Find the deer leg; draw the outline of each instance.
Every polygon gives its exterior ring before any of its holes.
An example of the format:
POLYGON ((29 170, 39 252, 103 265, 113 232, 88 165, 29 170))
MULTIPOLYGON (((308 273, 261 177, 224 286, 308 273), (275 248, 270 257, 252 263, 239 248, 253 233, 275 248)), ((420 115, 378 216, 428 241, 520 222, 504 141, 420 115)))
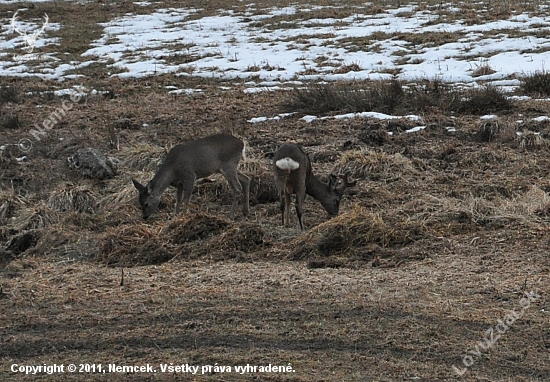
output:
POLYGON ((231 189, 233 193, 233 200, 230 213, 230 220, 234 220, 238 204, 238 200, 239 200, 243 190, 243 188, 237 176, 236 170, 229 174, 225 172, 221 172, 228 182, 231 189))
POLYGON ((239 172, 237 172, 237 176, 240 183, 242 187, 244 195, 243 206, 243 215, 246 216, 249 214, 249 202, 250 186, 250 182, 249 178, 245 175, 239 172))
POLYGON ((279 192, 280 205, 281 217, 281 223, 283 227, 285 224, 285 195, 284 191, 280 191, 282 192, 279 192))
POLYGON ((290 194, 285 192, 285 217, 286 225, 289 226, 290 224, 290 194))
POLYGON ((176 201, 176 215, 179 214, 181 204, 183 204, 181 211, 185 214, 187 210, 193 189, 195 177, 191 179, 186 181, 179 184, 177 188, 176 201))
POLYGON ((176 194, 176 198, 175 215, 178 215, 184 191, 183 183, 179 183, 177 186, 176 194))
POLYGON ((302 208, 305 197, 305 192, 300 192, 302 193, 297 193, 295 206, 296 212, 301 230, 303 231, 304 229, 302 217, 302 208))

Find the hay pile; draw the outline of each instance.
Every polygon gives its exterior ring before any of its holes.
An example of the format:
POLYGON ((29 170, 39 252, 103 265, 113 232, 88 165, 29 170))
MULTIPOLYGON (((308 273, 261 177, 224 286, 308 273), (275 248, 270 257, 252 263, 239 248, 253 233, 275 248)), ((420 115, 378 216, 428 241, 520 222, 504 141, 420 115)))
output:
POLYGON ((352 150, 344 153, 334 167, 332 173, 339 175, 350 174, 351 178, 356 179, 368 179, 372 180, 389 179, 387 180, 400 178, 404 175, 416 174, 417 172, 411 160, 399 153, 389 154, 383 152, 370 150, 352 150))
POLYGON ((305 234, 292 241, 290 245, 292 249, 290 256, 293 260, 312 259, 327 257, 335 257, 345 262, 352 260, 369 261, 378 256, 388 257, 393 253, 391 249, 404 247, 413 242, 427 237, 426 229, 422 224, 405 221, 386 221, 380 214, 370 212, 361 207, 357 206, 351 211, 340 215, 313 228, 305 234))
POLYGON ((160 264, 175 258, 207 258, 219 260, 239 257, 239 255, 248 253, 256 250, 267 243, 263 229, 257 224, 245 222, 231 222, 221 217, 202 214, 189 214, 176 218, 168 223, 159 222, 152 225, 137 222, 119 227, 105 234, 100 243, 99 252, 96 258, 99 262, 112 266, 130 266, 160 264))
POLYGON ((11 192, 0 192, 0 224, 8 224, 9 220, 16 215, 16 211, 23 207, 26 203, 24 198, 11 192))
POLYGON ((183 244, 193 242, 199 240, 205 240, 211 236, 218 235, 231 224, 228 220, 215 216, 211 216, 203 214, 197 214, 190 217, 178 217, 171 222, 170 222, 165 231, 167 237, 170 242, 176 244, 183 244))
POLYGON ((260 247, 267 243, 265 239, 265 233, 262 227, 254 223, 248 223, 244 223, 238 224, 228 229, 212 241, 211 247, 228 254, 230 258, 235 252, 251 253, 255 251, 260 247))
POLYGON ((18 231, 37 229, 44 229, 59 222, 61 217, 60 213, 50 208, 43 200, 34 205, 26 206, 18 211, 12 228, 18 231))
POLYGON ((514 197, 504 197, 500 195, 490 195, 480 196, 468 195, 460 199, 451 197, 438 197, 431 195, 427 195, 421 200, 414 200, 403 205, 403 212, 409 216, 410 221, 420 223, 432 232, 434 236, 441 237, 476 232, 482 227, 486 229, 493 229, 512 224, 539 224, 545 217, 550 209, 550 195, 535 185, 528 190, 514 197))
POLYGON ((34 256, 38 257, 51 256, 63 261, 75 261, 92 259, 98 254, 97 238, 95 238, 89 232, 85 232, 72 229, 63 224, 58 224, 42 230, 36 230, 40 233, 39 238, 25 253, 25 257, 30 257, 34 256))
POLYGON ((159 264, 167 261, 171 259, 175 256, 174 248, 161 239, 162 225, 152 225, 140 224, 136 222, 135 224, 117 227, 106 234, 102 239, 99 245, 99 252, 96 258, 100 263, 112 266, 130 266, 159 264))
POLYGON ((516 220, 527 223, 541 223, 539 216, 544 216, 546 211, 550 208, 550 195, 534 184, 529 190, 511 199, 500 199, 494 210, 494 214, 493 218, 503 218, 507 220, 516 220))

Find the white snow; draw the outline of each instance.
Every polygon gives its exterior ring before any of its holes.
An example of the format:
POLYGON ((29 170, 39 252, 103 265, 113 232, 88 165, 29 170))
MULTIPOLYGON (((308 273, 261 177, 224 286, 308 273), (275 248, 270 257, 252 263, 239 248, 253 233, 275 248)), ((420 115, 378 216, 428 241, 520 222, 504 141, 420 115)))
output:
MULTIPOLYGON (((545 38, 544 30, 550 31, 550 16, 521 14, 479 25, 468 25, 464 21, 438 22, 438 11, 420 10, 413 4, 374 15, 362 14, 360 7, 354 16, 341 19, 298 19, 286 29, 258 26, 257 21, 269 22, 275 16, 306 13, 314 8, 274 8, 262 15, 253 14, 254 5, 250 3, 248 12, 219 11, 220 15, 190 19, 198 10, 186 7, 159 9, 147 15, 131 14, 115 18, 103 24, 103 36, 91 44, 90 49, 83 54, 82 60, 105 62, 111 60, 118 77, 140 77, 162 73, 192 70, 193 75, 226 78, 257 78, 271 82, 324 78, 328 80, 391 78, 389 71, 399 69, 398 79, 434 78, 454 82, 494 81, 499 86, 518 86, 515 76, 543 69, 550 58, 550 33, 545 38), (419 45, 395 38, 394 31, 404 36, 432 32, 461 33, 457 41, 419 45), (481 77, 472 77, 473 71, 480 65, 489 65, 496 73, 481 77), (369 45, 358 48, 350 38, 371 39, 369 45), (358 70, 345 73, 334 69, 355 63, 358 70), (327 59, 320 62, 320 56, 327 59)), ((63 21, 52 18, 47 28, 37 41, 36 54, 45 45, 59 44, 60 54, 43 57, 42 65, 26 65, 13 59, 17 54, 21 54, 22 38, 11 30, 10 19, 5 17, 0 35, 0 75, 32 75, 47 78, 62 78, 68 70, 78 69, 81 63, 65 64, 59 57, 63 49, 63 42, 48 37, 48 31, 62 27, 63 21)), ((19 14, 22 29, 32 30, 40 26, 42 19, 24 20, 25 12, 19 14)), ((142 1, 134 3, 141 7, 161 6, 162 4, 142 1)))
MULTIPOLYGON (((394 78, 407 80, 437 79, 466 86, 478 86, 481 80, 510 91, 519 85, 518 76, 543 70, 550 60, 550 15, 547 7, 541 7, 537 14, 516 14, 502 19, 481 24, 471 24, 459 19, 448 22, 441 18, 438 9, 420 8, 413 4, 371 15, 367 10, 373 4, 367 3, 352 16, 339 19, 332 18, 310 19, 303 15, 321 8, 296 5, 281 8, 275 7, 259 15, 253 2, 240 11, 222 10, 215 16, 197 17, 199 10, 191 7, 163 8, 161 2, 137 1, 135 9, 159 7, 148 14, 127 14, 104 23, 102 37, 92 42, 80 61, 64 62, 64 41, 50 37, 50 32, 63 27, 63 20, 56 20, 52 14, 45 30, 37 39, 33 52, 24 51, 24 39, 11 28, 12 11, 1 19, 0 42, 0 76, 30 76, 61 80, 86 75, 78 70, 100 61, 112 67, 113 77, 143 77, 167 73, 249 81, 245 92, 278 91, 303 84, 308 80, 357 80, 394 78), (440 43, 436 41, 415 45, 407 36, 434 33, 461 33, 458 37, 440 43), (481 66, 490 66, 494 74, 474 77, 474 71, 481 66), (281 23, 280 15, 289 15, 288 28, 272 27, 268 24, 281 23), (59 46, 57 53, 40 53, 44 46, 59 46)), ((30 32, 41 27, 43 19, 39 17, 29 18, 23 9, 18 15, 18 29, 30 32)), ((352 113, 331 118, 367 117, 384 119, 405 118, 422 122, 419 116, 391 116, 378 113, 352 113)), ((458 5, 443 3, 439 5, 456 14, 463 11, 458 5)), ((166 89, 173 94, 191 94, 197 89, 166 89)), ((281 115, 274 117, 251 118, 250 123, 285 118, 281 115)), ((303 121, 312 122, 317 116, 303 116, 303 121)), ((3 4, 17 4, 11 0, 0 0, 3 4)), ((29 0, 28 3, 48 0, 29 0)))

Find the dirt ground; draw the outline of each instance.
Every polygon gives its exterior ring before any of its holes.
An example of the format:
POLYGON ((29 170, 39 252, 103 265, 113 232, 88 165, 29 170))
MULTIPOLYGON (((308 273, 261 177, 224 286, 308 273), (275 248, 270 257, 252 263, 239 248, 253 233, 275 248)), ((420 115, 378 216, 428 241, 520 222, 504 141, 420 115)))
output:
MULTIPOLYGON (((304 121, 301 113, 257 123, 248 122, 252 117, 277 117, 292 91, 245 92, 241 84, 166 76, 137 80, 95 79, 93 86, 109 92, 88 95, 23 156, 16 145, 1 150, 1 216, 0 371, 1 380, 67 380, 358 381, 545 381, 550 379, 549 267, 550 155, 546 142, 549 123, 531 120, 550 111, 549 101, 513 101, 513 109, 498 116, 499 129, 490 141, 484 140, 479 116, 426 114, 421 122, 359 118, 304 121), (173 217, 174 189, 165 192, 162 208, 146 222, 141 219, 132 177, 145 183, 152 176, 160 158, 173 145, 218 131, 227 131, 247 140, 248 158, 242 169, 253 179, 250 217, 227 220, 231 199, 224 179, 197 182, 188 215, 173 217), (308 197, 305 209, 306 232, 299 232, 294 214, 292 227, 281 227, 278 203, 273 188, 270 159, 279 144, 291 141, 303 145, 319 175, 349 171, 359 184, 346 192, 339 217, 329 220, 319 203, 308 197), (91 145, 118 162, 117 176, 108 180, 85 179, 66 165, 67 157, 91 145), (83 365, 153 366, 157 373, 40 373, 29 377, 11 371, 12 365, 83 365), (199 366, 198 372, 161 372, 165 364, 199 366), (203 90, 189 95, 168 95, 166 85, 203 90), (257 366, 256 372, 238 373, 236 366, 257 366), (284 372, 264 371, 269 364, 284 367, 284 372), (422 131, 406 133, 417 124, 427 126, 422 131)), ((62 99, 44 95, 43 91, 73 85, 28 79, 15 82, 22 95, 18 102, 4 104, 0 144, 16 144, 61 104, 62 99), (6 118, 17 115, 18 124, 6 118)))

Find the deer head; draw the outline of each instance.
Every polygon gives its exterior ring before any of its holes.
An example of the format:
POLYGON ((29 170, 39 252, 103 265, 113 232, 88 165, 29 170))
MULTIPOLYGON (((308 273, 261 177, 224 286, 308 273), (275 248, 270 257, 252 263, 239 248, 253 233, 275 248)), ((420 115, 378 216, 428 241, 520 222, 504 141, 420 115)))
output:
POLYGON ((337 176, 331 173, 328 178, 328 183, 327 183, 329 191, 324 198, 320 199, 321 204, 323 205, 329 215, 334 216, 338 215, 340 202, 347 188, 355 186, 357 182, 356 181, 352 182, 349 180, 350 172, 347 172, 343 175, 337 176))

